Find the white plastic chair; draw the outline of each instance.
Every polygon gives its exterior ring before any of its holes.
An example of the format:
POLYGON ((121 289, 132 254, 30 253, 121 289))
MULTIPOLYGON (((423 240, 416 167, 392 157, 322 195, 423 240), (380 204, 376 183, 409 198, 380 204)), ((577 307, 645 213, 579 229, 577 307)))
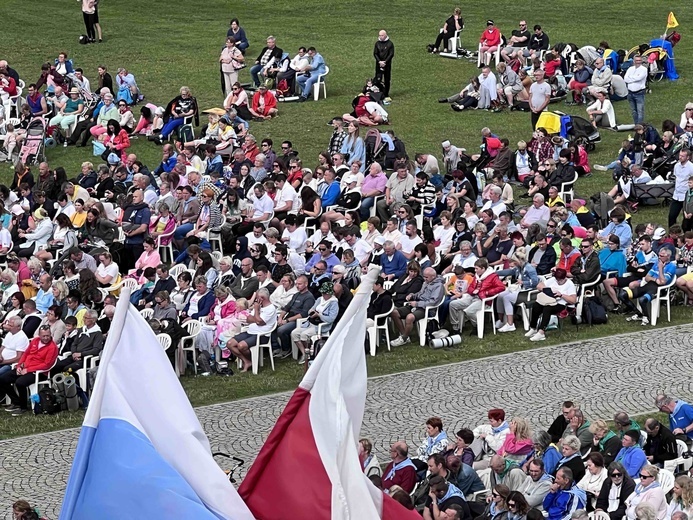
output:
POLYGON ((253 375, 257 375, 259 368, 264 365, 264 357, 262 349, 266 349, 269 357, 271 366, 273 371, 275 370, 274 362, 274 358, 272 354, 271 335, 276 329, 277 323, 276 320, 274 325, 270 331, 256 335, 256 345, 250 348, 252 371, 253 375))
POLYGON ((162 240, 173 236, 173 235, 176 230, 176 226, 174 226, 174 229, 168 233, 163 233, 157 237, 157 246, 162 262, 167 261, 171 263, 174 261, 172 241, 170 239, 167 245, 162 244, 162 240), (164 260, 165 257, 168 260, 164 260))
POLYGON ((172 342, 171 337, 167 334, 164 333, 156 335, 156 337, 163 349, 166 350, 170 347, 172 342))
POLYGON ((371 213, 369 213, 371 217, 376 216, 377 208, 377 203, 385 198, 384 195, 378 195, 374 197, 373 205, 371 207, 369 211, 371 213))
POLYGON ((595 511, 597 512, 592 512, 587 515, 594 520, 610 520, 610 518, 609 514, 603 511, 595 511))
POLYGON ((185 265, 182 264, 178 264, 169 269, 169 275, 176 281, 178 277, 183 271, 187 270, 186 269, 185 265))
MULTIPOLYGON (((197 365, 195 351, 195 339, 199 334, 202 328, 202 323, 198 320, 190 320, 181 325, 186 331, 187 335, 180 339, 178 347, 178 351, 187 357, 187 352, 191 352, 193 359, 193 367, 195 375, 197 374, 197 365), (185 345, 189 342, 189 346, 185 345)), ((176 354, 175 361, 176 374, 182 375, 185 370, 185 366, 180 366, 179 358, 183 357, 176 354)))
POLYGON ((211 254, 212 257, 218 261, 221 260, 222 256, 222 252, 220 251, 212 251, 211 254))
POLYGON ((576 303, 576 316, 581 317, 585 299, 587 297, 594 296, 595 291, 594 287, 600 284, 602 279, 600 274, 597 279, 592 282, 585 283, 580 285, 578 296, 576 303))
POLYGON ((318 75, 318 80, 314 83, 313 87, 313 91, 314 101, 318 101, 319 99, 320 89, 321 85, 323 89, 323 98, 326 98, 326 88, 325 77, 329 72, 329 66, 325 66, 325 73, 318 75))
POLYGON ((374 326, 367 329, 370 347, 370 355, 375 357, 379 338, 379 331, 383 331, 385 333, 387 349, 390 351, 390 339, 388 323, 388 318, 395 308, 394 301, 391 308, 385 313, 374 316, 374 326), (383 322, 379 323, 381 319, 383 322))
POLYGON ((559 192, 559 196, 566 204, 570 202, 574 197, 574 186, 577 181, 579 176, 576 172, 572 181, 561 184, 560 190, 559 192))
POLYGON ((417 328, 419 339, 420 346, 425 346, 427 325, 429 321, 434 319, 439 320, 439 313, 438 315, 439 308, 442 304, 443 300, 438 303, 424 308, 424 317, 417 321, 417 328))
MULTIPOLYGON (((438 55, 443 57, 447 57, 456 59, 459 58, 457 51, 460 48, 462 48, 461 35, 464 25, 460 30, 456 30, 453 37, 449 39, 445 51, 439 52, 438 55)), ((440 32, 443 32, 443 29, 441 28, 440 32)))
POLYGON ((655 326, 660 315, 662 303, 666 304, 667 312, 667 321, 671 322, 671 303, 670 294, 671 290, 675 285, 677 279, 676 275, 668 285, 658 287, 656 298, 651 301, 651 322, 652 326, 655 326))
POLYGON ((659 472, 657 479, 661 486, 662 490, 665 495, 673 489, 675 481, 675 475, 670 471, 662 468, 659 472))
POLYGON ((417 224, 417 229, 423 229, 424 215, 427 212, 431 211, 435 208, 435 204, 422 204, 419 213, 415 215, 415 219, 417 224))
MULTIPOLYGON (((207 232, 207 240, 210 244, 213 251, 217 250, 220 251, 222 250, 222 239, 220 231, 214 231, 210 229, 207 232), (218 249, 215 249, 215 244, 218 244, 218 249)), ((221 222, 218 229, 220 229, 226 222, 226 216, 222 214, 221 218, 221 222)))
POLYGON ((58 360, 57 357, 52 366, 48 370, 40 371, 35 371, 35 376, 34 383, 29 386, 29 396, 37 394, 39 390, 40 386, 51 386, 51 381, 48 375, 45 380, 41 380, 41 376, 43 376, 50 373, 57 363, 58 360))
POLYGON ((139 286, 137 280, 130 278, 124 278, 119 282, 115 284, 108 287, 99 289, 105 298, 109 293, 110 293, 119 289, 124 288, 128 288, 132 291, 136 290, 139 286))
POLYGON ((677 458, 672 460, 668 460, 664 462, 664 469, 676 474, 680 465, 682 466, 684 471, 688 471, 690 467, 693 462, 690 458, 684 458, 683 454, 687 452, 688 448, 685 442, 679 439, 676 439, 677 447, 677 458))
POLYGON ((478 339, 484 338, 484 320, 485 314, 490 314, 492 330, 494 335, 496 334, 495 316, 495 301, 498 295, 494 295, 494 296, 482 299, 482 305, 480 309, 476 314, 477 330, 478 339))
POLYGON ((101 356, 85 356, 83 359, 83 364, 81 368, 75 371, 76 373, 80 387, 86 392, 88 392, 88 378, 87 376, 88 370, 96 367, 101 356))
POLYGON ((154 310, 151 308, 145 308, 139 311, 142 316, 145 320, 150 320, 153 316, 154 310))
MULTIPOLYGON (((486 56, 488 56, 489 67, 493 58, 496 64, 500 63, 500 53, 503 46, 502 43, 498 45, 496 50, 492 53, 484 52, 482 54, 481 49, 482 46, 480 42, 478 46, 478 51, 477 66, 479 67, 486 64, 486 56)), ((503 38, 501 34, 501 42, 503 38)))
MULTIPOLYGON (((299 355, 299 350, 292 340, 292 355, 293 359, 298 359, 299 355)), ((317 336, 323 337, 325 334, 322 328, 328 325, 325 323, 320 323, 317 328, 317 336)), ((309 320, 306 318, 300 318, 296 320, 296 329, 301 329, 303 324, 309 320)))

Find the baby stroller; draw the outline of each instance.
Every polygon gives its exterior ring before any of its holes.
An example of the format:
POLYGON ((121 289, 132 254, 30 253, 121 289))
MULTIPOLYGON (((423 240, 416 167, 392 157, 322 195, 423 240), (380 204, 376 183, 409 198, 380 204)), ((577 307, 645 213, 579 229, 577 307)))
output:
POLYGON ((25 164, 38 164, 45 160, 45 144, 47 125, 47 121, 43 118, 38 117, 31 120, 26 131, 26 136, 21 148, 19 155, 20 161, 25 164))
POLYGON ((584 147, 587 152, 593 151, 597 143, 601 142, 601 137, 599 131, 587 120, 579 116, 565 115, 561 115, 561 128, 560 133, 561 137, 584 147))
POLYGON ((367 131, 366 136, 364 141, 366 149, 366 163, 365 168, 366 172, 374 162, 378 162, 382 165, 384 165, 385 159, 385 152, 387 145, 381 138, 380 131, 374 128, 372 128, 367 131))

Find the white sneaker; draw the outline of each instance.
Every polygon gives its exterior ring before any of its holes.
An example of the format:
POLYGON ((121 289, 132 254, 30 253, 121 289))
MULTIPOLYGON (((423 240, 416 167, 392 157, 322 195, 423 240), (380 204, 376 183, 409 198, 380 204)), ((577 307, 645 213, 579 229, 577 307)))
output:
POLYGON ((647 317, 643 317, 641 321, 641 325, 644 326, 646 326, 650 324, 650 322, 648 318, 647 317))
POLYGON ((391 347, 396 347, 401 346, 409 342, 408 338, 402 337, 404 336, 399 336, 397 339, 393 340, 390 344, 391 347))
POLYGON ((529 328, 531 329, 526 333, 525 332, 525 337, 531 338, 533 336, 537 334, 537 329, 533 329, 529 328))
POLYGON ((639 321, 643 318, 638 314, 635 314, 631 316, 626 318, 627 323, 628 322, 639 321))
POLYGON ((495 327, 496 329, 500 329, 504 326, 504 322, 500 320, 497 320, 495 323, 495 327))
POLYGON ((504 326, 498 329, 498 332, 501 333, 511 332, 516 331, 516 328, 514 324, 505 324, 504 326))
POLYGON ((594 169, 598 171, 607 171, 608 169, 607 167, 603 165, 595 164, 594 166, 593 164, 593 169, 594 169))
POLYGON ((535 335, 530 338, 530 341, 535 342, 539 341, 543 341, 546 339, 544 331, 539 330, 535 335))

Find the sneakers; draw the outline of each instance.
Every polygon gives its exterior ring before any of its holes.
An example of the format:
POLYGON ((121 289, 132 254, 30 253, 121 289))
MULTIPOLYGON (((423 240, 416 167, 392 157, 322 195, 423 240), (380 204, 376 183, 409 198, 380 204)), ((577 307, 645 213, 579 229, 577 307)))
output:
POLYGON ((607 167, 603 165, 595 164, 594 166, 593 164, 593 169, 594 169, 598 171, 607 171, 608 169, 607 167))
POLYGON ((20 407, 15 405, 11 405, 7 407, 4 410, 9 413, 13 413, 21 409, 20 408, 20 407))
POLYGON ((383 100, 383 104, 386 105, 390 105, 392 103, 392 99, 388 96, 383 100))
POLYGON ((503 328, 504 324, 504 322, 500 320, 497 320, 495 323, 495 328, 497 329, 499 329, 503 328))
POLYGON ((498 332, 501 333, 512 332, 516 330, 516 328, 514 324, 505 324, 504 326, 498 329, 498 332))
POLYGON ((447 101, 448 103, 447 98, 442 97, 444 98, 439 98, 438 101, 440 103, 447 103, 447 101))
POLYGON ((298 364, 300 365, 304 365, 306 361, 305 356, 305 354, 301 354, 300 359, 299 357, 298 364))
POLYGON ((641 326, 648 326, 650 323, 649 319, 646 317, 644 315, 641 321, 641 326))
POLYGON ((530 341, 535 342, 539 341, 543 341, 546 339, 544 331, 540 330, 537 333, 530 338, 530 341))
POLYGON ((390 344, 391 347, 396 347, 401 346, 409 342, 409 337, 399 336, 397 339, 393 340, 390 344))
POLYGON ((627 317, 626 320, 628 322, 639 321, 644 317, 642 317, 638 314, 634 314, 634 315, 627 317))
POLYGON ((464 106, 456 103, 455 103, 451 105, 452 110, 457 111, 459 112, 464 110, 464 106))
POLYGON ((531 338, 532 337, 537 334, 537 329, 530 329, 526 334, 525 332, 525 337, 531 338))
POLYGON ((623 314, 625 311, 624 307, 622 305, 618 304, 616 305, 615 305, 612 311, 613 313, 618 314, 623 314))

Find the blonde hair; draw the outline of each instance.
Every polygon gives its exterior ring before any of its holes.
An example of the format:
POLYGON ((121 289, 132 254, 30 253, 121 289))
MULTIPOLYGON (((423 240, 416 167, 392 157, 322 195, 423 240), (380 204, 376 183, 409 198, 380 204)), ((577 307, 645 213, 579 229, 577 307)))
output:
POLYGON ((8 277, 10 280, 10 285, 16 284, 17 280, 16 275, 14 271, 10 269, 4 269, 0 274, 0 276, 8 277))
POLYGON ((531 439, 531 430, 529 424, 527 420, 521 417, 513 417, 512 421, 515 425, 515 436, 517 440, 531 439))
POLYGON ((594 434, 598 432, 608 432, 609 428, 606 422, 605 421, 600 419, 595 421, 591 423, 589 427, 589 431, 594 434))

